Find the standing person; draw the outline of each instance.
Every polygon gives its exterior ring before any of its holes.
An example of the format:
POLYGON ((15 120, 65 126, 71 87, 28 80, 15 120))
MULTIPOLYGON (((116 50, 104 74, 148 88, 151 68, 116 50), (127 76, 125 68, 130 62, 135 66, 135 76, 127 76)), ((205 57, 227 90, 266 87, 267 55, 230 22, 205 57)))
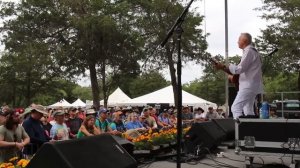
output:
POLYGON ((254 104, 256 95, 263 93, 262 72, 261 68, 262 64, 261 59, 257 51, 252 44, 252 36, 248 33, 241 33, 239 38, 238 43, 239 48, 243 50, 243 55, 239 64, 238 65, 230 64, 228 67, 220 63, 216 63, 215 66, 218 69, 223 69, 226 73, 235 75, 238 74, 239 76, 238 83, 239 81, 239 89, 236 97, 232 105, 231 110, 233 114, 233 118, 236 119, 242 116, 245 116, 249 118, 253 117, 255 115, 254 110, 254 104))
POLYGON ((65 123, 64 122, 65 116, 65 112, 63 111, 58 110, 53 113, 53 116, 56 122, 52 127, 50 131, 50 137, 54 140, 68 140, 69 138, 69 131, 65 123))
POLYGON ((40 120, 43 116, 44 115, 48 115, 45 109, 42 105, 33 105, 28 112, 30 112, 30 116, 23 122, 23 126, 27 134, 29 135, 30 139, 30 145, 26 146, 23 152, 24 153, 28 155, 32 155, 36 153, 36 152, 41 146, 43 144, 46 142, 49 142, 50 138, 47 136, 40 120))
POLYGON ((18 115, 10 109, 7 116, 7 119, 4 125, 0 126, 0 148, 1 146, 0 155, 0 163, 3 162, 7 161, 11 158, 16 156, 19 157, 24 146, 28 144, 30 141, 30 139, 28 135, 25 131, 23 127, 18 123, 20 123, 20 119, 18 115))
POLYGON ((0 126, 5 124, 6 120, 6 116, 10 113, 4 111, 0 111, 0 126))
POLYGON ((80 128, 83 121, 82 119, 77 116, 77 109, 73 107, 69 109, 69 114, 70 116, 68 122, 67 126, 68 125, 70 129, 70 137, 72 138, 76 138, 76 134, 78 133, 79 128, 80 128))

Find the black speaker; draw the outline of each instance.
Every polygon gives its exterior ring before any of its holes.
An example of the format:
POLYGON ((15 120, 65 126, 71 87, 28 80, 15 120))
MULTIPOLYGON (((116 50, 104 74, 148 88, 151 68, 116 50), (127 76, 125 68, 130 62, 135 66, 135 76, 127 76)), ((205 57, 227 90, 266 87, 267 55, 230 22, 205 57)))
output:
POLYGON ((184 148, 186 153, 197 154, 198 154, 199 150, 201 150, 202 154, 204 152, 206 153, 211 149, 218 146, 223 139, 224 139, 225 135, 224 131, 219 128, 215 123, 211 121, 206 121, 208 122, 194 123, 189 131, 185 134, 184 139, 185 137, 185 143, 184 141, 185 146, 184 148))
POLYGON ((231 118, 227 118, 229 119, 213 119, 212 121, 222 130, 223 130, 226 135, 225 141, 226 140, 234 140, 235 138, 235 121, 231 118))
POLYGON ((111 135, 107 134, 102 134, 102 135, 87 137, 71 140, 61 141, 53 143, 48 143, 44 144, 41 148, 31 160, 26 168, 54 168, 52 167, 61 168, 81 168, 86 167, 109 168, 137 168, 137 163, 126 151, 111 135))
POLYGON ((116 142, 117 140, 117 143, 123 147, 132 157, 134 149, 134 144, 126 139, 122 138, 118 136, 113 135, 112 137, 113 137, 116 142))

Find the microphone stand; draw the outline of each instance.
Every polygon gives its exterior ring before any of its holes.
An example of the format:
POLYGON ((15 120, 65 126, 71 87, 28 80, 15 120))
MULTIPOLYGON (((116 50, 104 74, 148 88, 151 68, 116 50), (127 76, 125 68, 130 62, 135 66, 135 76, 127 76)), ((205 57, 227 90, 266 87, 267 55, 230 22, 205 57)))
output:
POLYGON ((169 38, 173 35, 174 31, 177 35, 178 58, 177 65, 177 89, 178 95, 177 110, 177 156, 176 158, 177 168, 181 168, 181 160, 182 140, 182 93, 181 74, 182 69, 181 50, 181 37, 183 32, 182 25, 184 21, 190 7, 194 0, 191 0, 179 17, 177 18, 176 22, 169 31, 166 37, 160 45, 161 45, 162 48, 167 42, 169 38))

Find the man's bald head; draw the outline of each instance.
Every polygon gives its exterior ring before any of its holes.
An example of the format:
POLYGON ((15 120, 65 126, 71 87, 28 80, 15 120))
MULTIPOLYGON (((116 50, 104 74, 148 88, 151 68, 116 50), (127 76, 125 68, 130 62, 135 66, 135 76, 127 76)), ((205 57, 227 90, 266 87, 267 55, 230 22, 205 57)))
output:
POLYGON ((247 46, 252 43, 252 36, 248 33, 241 33, 240 38, 239 36, 239 40, 238 42, 239 48, 243 49, 247 46))

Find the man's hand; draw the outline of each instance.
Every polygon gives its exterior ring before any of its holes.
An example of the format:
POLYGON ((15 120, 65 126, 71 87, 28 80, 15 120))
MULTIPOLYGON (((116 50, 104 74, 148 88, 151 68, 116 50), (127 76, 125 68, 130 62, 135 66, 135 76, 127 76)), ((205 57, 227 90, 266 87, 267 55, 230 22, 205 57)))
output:
POLYGON ((18 149, 21 150, 23 149, 24 145, 23 143, 16 142, 16 144, 15 144, 18 149))

